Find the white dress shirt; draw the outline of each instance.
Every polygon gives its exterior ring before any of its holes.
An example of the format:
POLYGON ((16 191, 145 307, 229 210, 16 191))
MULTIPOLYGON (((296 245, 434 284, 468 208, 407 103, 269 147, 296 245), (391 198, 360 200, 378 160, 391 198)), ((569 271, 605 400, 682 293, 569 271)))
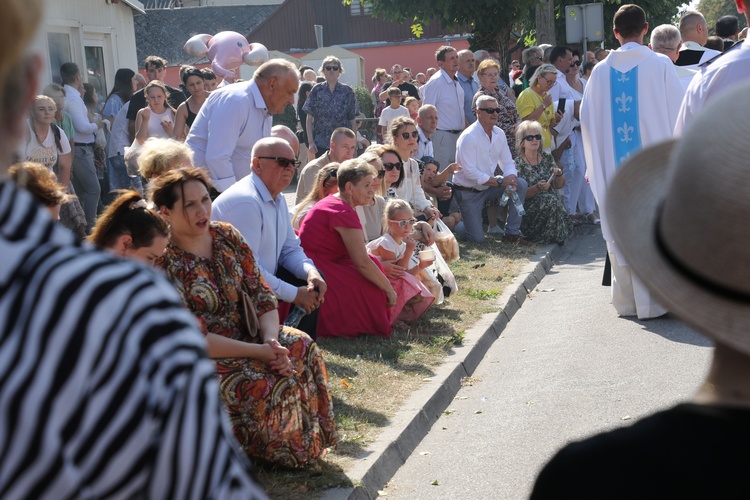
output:
POLYGON ((439 130, 463 130, 465 125, 464 108, 464 91, 457 79, 451 77, 441 69, 435 73, 427 83, 422 88, 424 97, 423 104, 431 104, 436 107, 438 114, 438 118, 439 130))
POLYGON ((434 157, 434 149, 432 141, 430 139, 426 138, 421 128, 418 125, 417 130, 419 133, 419 137, 417 159, 420 159, 425 156, 434 157))
MULTIPOLYGON (((564 98, 567 100, 572 100, 574 96, 570 87, 567 82, 566 75, 558 69, 557 72, 557 78, 556 83, 548 92, 552 98, 553 102, 558 102, 560 98, 564 98)), ((555 111, 557 111, 557 107, 555 107, 555 111)), ((573 109, 567 107, 565 109, 573 109)))
POLYGON ((280 193, 274 199, 261 179, 253 173, 234 184, 216 198, 212 206, 212 220, 231 223, 246 239, 265 278, 274 293, 280 300, 291 303, 296 298, 297 287, 278 279, 275 275, 279 267, 283 266, 299 279, 307 280, 309 271, 316 268, 311 260, 306 256, 292 227, 287 204, 284 195, 280 193))
POLYGON ((71 116, 75 132, 74 140, 76 143, 87 144, 95 142, 95 133, 99 127, 94 123, 90 122, 88 115, 88 111, 78 90, 70 85, 65 85, 64 88, 66 93, 65 100, 65 109, 71 116))
POLYGON ((486 190, 489 186, 484 185, 494 174, 496 166, 500 166, 504 176, 517 175, 515 163, 510 152, 504 132, 498 126, 493 126, 491 141, 481 124, 477 121, 465 129, 458 139, 457 147, 456 160, 463 168, 453 174, 453 181, 455 185, 482 190, 486 190))
POLYGON ((260 139, 270 135, 272 120, 255 80, 225 86, 212 92, 200 110, 189 132, 186 143, 194 152, 194 164, 206 167, 217 190, 224 191, 235 182, 250 174, 251 170, 251 154, 254 144, 260 139))

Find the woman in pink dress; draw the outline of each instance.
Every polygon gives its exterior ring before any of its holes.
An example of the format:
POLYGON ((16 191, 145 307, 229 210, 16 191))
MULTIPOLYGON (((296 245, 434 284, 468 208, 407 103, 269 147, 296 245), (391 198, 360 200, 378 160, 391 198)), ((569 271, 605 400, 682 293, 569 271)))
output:
POLYGON ((352 159, 343 163, 337 174, 339 189, 338 195, 331 195, 320 201, 309 211, 302 224, 299 235, 302 247, 325 277, 328 287, 324 301, 320 308, 317 334, 319 338, 328 337, 354 337, 361 334, 388 336, 392 333, 388 309, 396 304, 396 293, 380 267, 368 254, 364 242, 364 234, 355 207, 371 205, 374 194, 372 184, 376 171, 362 159, 352 159))

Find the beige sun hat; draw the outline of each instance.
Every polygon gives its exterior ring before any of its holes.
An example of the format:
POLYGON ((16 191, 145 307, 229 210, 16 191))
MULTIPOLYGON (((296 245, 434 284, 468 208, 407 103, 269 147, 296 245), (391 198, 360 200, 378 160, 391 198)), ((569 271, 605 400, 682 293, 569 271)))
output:
POLYGON ((683 137, 642 150, 623 165, 611 184, 607 197, 609 222, 612 233, 627 263, 665 307, 684 321, 711 338, 750 355, 750 141, 748 137, 748 118, 750 114, 750 84, 741 84, 713 100, 697 116, 683 137))

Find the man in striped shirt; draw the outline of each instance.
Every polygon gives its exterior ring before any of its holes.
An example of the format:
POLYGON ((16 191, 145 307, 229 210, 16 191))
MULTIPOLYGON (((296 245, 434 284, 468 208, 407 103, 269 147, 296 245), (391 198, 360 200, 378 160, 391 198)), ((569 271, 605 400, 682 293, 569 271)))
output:
MULTIPOLYGON (((23 189, 4 179, 0 181, 0 498, 266 498, 254 479, 251 467, 234 443, 221 405, 213 365, 206 356, 204 343, 193 317, 183 308, 172 286, 155 272, 136 262, 122 261, 77 243, 71 233, 51 220, 23 189)), ((4 0, 0 28, 0 170, 2 176, 24 130, 24 119, 38 82, 40 57, 23 54, 41 19, 42 0, 4 0)))

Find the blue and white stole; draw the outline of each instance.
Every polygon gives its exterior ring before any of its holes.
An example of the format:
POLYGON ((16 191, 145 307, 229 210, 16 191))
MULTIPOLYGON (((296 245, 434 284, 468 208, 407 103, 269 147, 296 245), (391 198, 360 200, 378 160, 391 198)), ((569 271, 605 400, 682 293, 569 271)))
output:
POLYGON ((641 148, 641 142, 638 109, 638 66, 624 73, 610 67, 610 87, 612 136, 616 171, 629 156, 641 148))

